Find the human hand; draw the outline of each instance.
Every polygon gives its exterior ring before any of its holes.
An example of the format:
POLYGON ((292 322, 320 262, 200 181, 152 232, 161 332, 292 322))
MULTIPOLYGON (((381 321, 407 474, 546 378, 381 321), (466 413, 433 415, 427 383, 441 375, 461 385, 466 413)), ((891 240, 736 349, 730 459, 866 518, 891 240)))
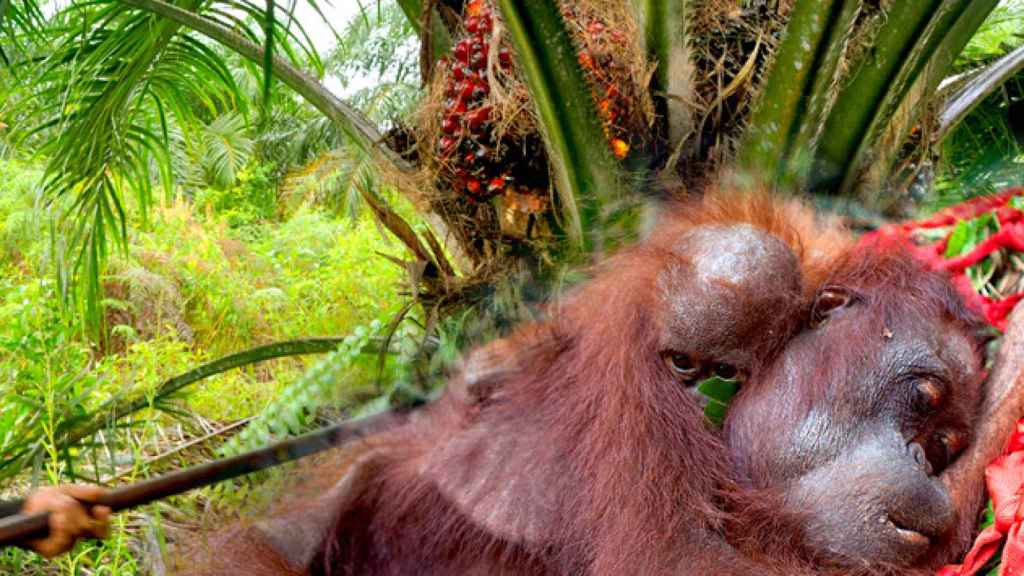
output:
POLYGON ((49 535, 45 538, 27 541, 25 546, 44 556, 50 558, 70 550, 80 538, 105 538, 108 533, 111 510, 105 506, 90 506, 88 502, 94 502, 107 491, 97 486, 75 485, 42 487, 27 498, 21 510, 22 514, 32 514, 42 512, 49 512, 49 535))

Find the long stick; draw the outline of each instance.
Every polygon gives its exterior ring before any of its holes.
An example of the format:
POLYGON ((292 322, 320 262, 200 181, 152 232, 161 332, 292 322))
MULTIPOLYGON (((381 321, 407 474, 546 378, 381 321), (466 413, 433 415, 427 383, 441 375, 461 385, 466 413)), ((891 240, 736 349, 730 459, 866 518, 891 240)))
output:
MULTIPOLYGON (((161 499, 292 461, 365 437, 402 420, 406 414, 402 411, 396 410, 328 427, 237 456, 210 462, 112 490, 90 504, 108 506, 115 512, 135 507, 161 499)), ((48 533, 49 512, 19 514, 0 519, 0 548, 17 544, 26 540, 45 537, 48 533)))

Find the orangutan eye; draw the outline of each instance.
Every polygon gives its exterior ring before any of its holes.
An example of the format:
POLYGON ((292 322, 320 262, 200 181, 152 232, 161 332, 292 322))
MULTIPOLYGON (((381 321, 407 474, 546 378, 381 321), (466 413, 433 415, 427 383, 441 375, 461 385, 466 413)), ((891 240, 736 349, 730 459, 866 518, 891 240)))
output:
POLYGON ((737 375, 737 369, 732 365, 724 363, 716 364, 714 373, 721 378, 729 380, 735 379, 737 375))
POLYGON ((943 398, 943 389, 941 383, 932 378, 919 378, 914 381, 914 385, 918 400, 923 408, 931 410, 936 410, 941 406, 943 398))
POLYGON ((947 434, 942 434, 940 440, 946 452, 948 462, 952 462, 963 450, 965 446, 964 437, 961 435, 954 433, 945 433, 947 434))
POLYGON ((964 443, 961 435, 954 432, 937 432, 930 435, 923 444, 925 454, 932 470, 932 474, 939 474, 953 462, 964 448, 964 443))
POLYGON ((700 374, 700 363, 689 355, 680 353, 671 352, 665 354, 666 361, 671 370, 685 380, 693 380, 700 374))
POLYGON ((933 440, 930 460, 936 473, 940 472, 948 466, 954 455, 951 438, 944 434, 937 434, 933 436, 933 440))

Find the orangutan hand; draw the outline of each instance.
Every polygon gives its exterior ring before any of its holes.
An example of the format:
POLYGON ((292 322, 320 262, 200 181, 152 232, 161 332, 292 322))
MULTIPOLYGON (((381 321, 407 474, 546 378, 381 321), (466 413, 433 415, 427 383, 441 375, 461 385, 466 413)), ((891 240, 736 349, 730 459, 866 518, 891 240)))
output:
POLYGON ((79 538, 105 538, 108 532, 111 510, 105 506, 90 506, 85 503, 95 501, 107 491, 96 486, 74 485, 42 487, 27 498, 20 513, 29 514, 41 512, 49 512, 49 535, 45 538, 27 541, 25 546, 44 556, 50 558, 70 550, 79 538))

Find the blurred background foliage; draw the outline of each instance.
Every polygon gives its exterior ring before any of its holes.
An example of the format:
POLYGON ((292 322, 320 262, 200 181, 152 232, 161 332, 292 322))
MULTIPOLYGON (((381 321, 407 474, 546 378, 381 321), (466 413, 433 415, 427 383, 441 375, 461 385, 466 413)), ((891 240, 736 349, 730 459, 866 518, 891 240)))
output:
MULTIPOLYGON (((1024 75, 1018 73, 983 101, 943 142, 938 174, 932 193, 938 205, 952 204, 972 195, 990 193, 1007 187, 1024 185, 1024 75)), ((1024 18, 1024 1, 1002 2, 978 31, 958 58, 954 74, 968 74, 1010 53, 1024 45, 1024 29, 1020 26, 1024 18)))

